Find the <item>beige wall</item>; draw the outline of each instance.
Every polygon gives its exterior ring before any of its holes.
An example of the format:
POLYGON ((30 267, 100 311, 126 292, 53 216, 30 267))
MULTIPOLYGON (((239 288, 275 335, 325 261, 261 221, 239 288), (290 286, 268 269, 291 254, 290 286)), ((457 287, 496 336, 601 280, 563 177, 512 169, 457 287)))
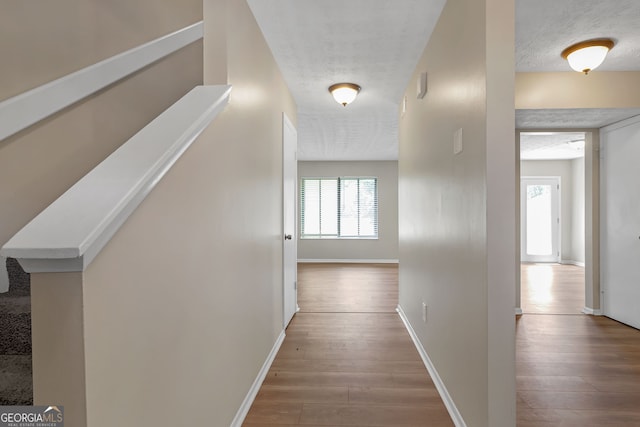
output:
MULTIPOLYGON (((120 145, 194 86, 202 83, 202 42, 197 42, 39 123, 0 142, 0 246, 54 200, 120 145)), ((53 2, 3 2, 0 18, 0 56, 2 60, 2 77, 0 81, 0 100, 6 99, 148 41, 202 20, 202 2, 194 0, 177 2, 168 0, 103 1, 95 0, 83 1, 61 0, 53 2)))
POLYGON ((111 0, 107 2, 100 0, 57 0, 53 2, 36 2, 6 1, 2 3, 0 49, 3 60, 3 73, 0 82, 0 99, 5 99, 42 84, 179 29, 202 19, 202 2, 193 0, 111 0))
POLYGON ((449 0, 405 93, 408 100, 407 112, 400 118, 399 213, 400 303, 467 425, 500 427, 515 425, 515 364, 514 333, 515 265, 504 261, 512 258, 515 248, 515 167, 513 87, 514 3, 510 0, 449 0), (424 100, 416 100, 415 81, 422 70, 428 72, 429 90, 424 100), (459 128, 463 129, 464 151, 458 155, 453 155, 453 134, 459 128), (421 308, 423 300, 428 306, 428 322, 422 323, 421 308))
MULTIPOLYGON (((76 314, 80 307, 83 321, 81 331, 70 329, 84 349, 85 362, 75 364, 77 373, 86 375, 86 424, 92 427, 120 425, 127 426, 192 425, 229 426, 282 330, 282 111, 296 123, 296 106, 245 1, 207 0, 205 15, 229 24, 223 25, 224 48, 218 39, 211 41, 217 48, 206 51, 207 61, 218 63, 207 78, 210 83, 232 83, 233 87, 229 105, 195 142, 121 228, 83 274, 58 277, 58 281, 69 281, 70 294, 54 310, 76 314), (77 277, 82 279, 81 286, 75 286, 77 277)), ((72 387, 64 400, 75 418, 68 425, 84 426, 82 400, 75 401, 67 396, 83 395, 82 384, 72 387)), ((37 328, 43 341, 46 336, 46 323, 37 328)), ((43 275, 42 280, 53 280, 50 275, 43 275)))
POLYGON ((572 218, 571 222, 572 230, 572 240, 571 247, 572 249, 571 260, 581 263, 585 263, 585 165, 584 158, 581 158, 572 160, 573 183, 572 200, 572 218))
POLYGON ((54 404, 63 406, 66 424, 74 426, 86 426, 86 399, 84 350, 82 273, 48 273, 31 275, 31 316, 34 405, 49 405, 54 404))
POLYGON ((591 73, 587 76, 576 72, 516 73, 516 89, 515 104, 517 109, 543 109, 624 108, 635 108, 640 107, 640 72, 635 71, 623 72, 605 72, 600 71, 591 73))
MULTIPOLYGON (((300 161, 298 165, 298 177, 328 177, 355 176, 378 177, 379 229, 379 238, 374 240, 370 239, 298 239, 298 260, 342 259, 351 260, 398 260, 398 161, 321 162, 300 161)), ((300 227, 298 218, 298 228, 300 227)))

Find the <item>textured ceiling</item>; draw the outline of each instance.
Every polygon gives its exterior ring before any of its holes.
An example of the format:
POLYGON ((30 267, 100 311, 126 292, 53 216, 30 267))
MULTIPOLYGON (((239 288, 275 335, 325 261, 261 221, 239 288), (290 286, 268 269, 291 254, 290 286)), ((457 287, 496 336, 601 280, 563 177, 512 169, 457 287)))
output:
MULTIPOLYGON (((562 50, 575 43, 589 39, 606 37, 614 39, 616 44, 597 71, 625 71, 640 70, 640 0, 516 0, 516 72, 570 71, 567 61, 561 57, 562 50)), ((640 114, 640 109, 557 109, 553 110, 516 110, 516 127, 520 129, 560 129, 599 128, 640 114)))
POLYGON ((628 118, 640 115, 640 109, 555 109, 551 110, 516 110, 516 128, 521 129, 575 129, 598 128, 621 121, 628 118))
MULTIPOLYGON (((397 159, 398 145, 398 104, 419 57, 429 38, 446 0, 247 0, 298 105, 298 155, 300 160, 372 160, 397 159), (345 81, 362 85, 362 91, 354 103, 344 108, 333 101, 327 89, 331 84, 345 81)), ((516 71, 521 72, 560 71, 571 72, 566 61, 560 57, 561 50, 574 43, 592 38, 612 37, 617 43, 599 70, 621 71, 640 70, 640 0, 516 0, 516 71)), ((621 110, 517 110, 516 127, 524 129, 561 128, 597 128, 640 114, 640 109, 621 110)))
POLYGON ((520 135, 520 144, 521 160, 528 160, 559 159, 574 159, 584 157, 584 140, 585 134, 582 132, 556 132, 550 133, 544 132, 540 133, 536 132, 522 132, 520 135))
POLYGON ((397 159, 398 145, 398 104, 446 0, 322 0, 249 0, 249 4, 298 105, 298 159, 303 160, 374 160, 397 159), (327 89, 332 83, 353 82, 363 87, 353 104, 343 107, 334 101, 327 89))
POLYGON ((516 0, 516 72, 569 71, 568 63, 561 57, 562 50, 575 43, 589 39, 606 37, 614 39, 616 44, 598 70, 621 71, 640 70, 640 0, 516 0))

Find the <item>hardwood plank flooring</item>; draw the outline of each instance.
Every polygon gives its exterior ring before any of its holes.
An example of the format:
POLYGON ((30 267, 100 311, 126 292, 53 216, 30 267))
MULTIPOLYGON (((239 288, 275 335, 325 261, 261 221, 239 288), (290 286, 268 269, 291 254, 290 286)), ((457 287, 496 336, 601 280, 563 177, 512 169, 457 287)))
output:
POLYGON ((452 421, 402 322, 396 312, 398 290, 397 265, 317 264, 300 264, 298 272, 299 305, 302 311, 297 313, 288 328, 285 340, 243 424, 247 427, 289 426, 453 426, 452 421))
POLYGON ((366 312, 385 312, 394 313, 398 303, 398 268, 396 264, 326 264, 300 263, 298 269, 298 304, 303 312, 343 312, 347 313, 366 312))
POLYGON ((584 268, 570 265, 522 263, 522 309, 525 314, 517 319, 516 335, 517 407, 517 427, 577 426, 640 426, 640 331, 604 317, 594 317, 581 314, 584 303, 584 268))
POLYGON ((521 263, 521 307, 524 313, 547 314, 581 314, 585 305, 584 298, 585 290, 584 267, 547 263, 521 263))
MULTIPOLYGON (((299 267, 299 287, 301 312, 295 316, 287 331, 287 336, 244 423, 246 427, 303 426, 449 426, 453 425, 426 370, 394 309, 397 303, 397 270, 396 266, 326 265, 304 264, 299 267), (369 292, 377 297, 369 298, 359 294, 369 292)), ((526 314, 517 318, 516 328, 517 406, 517 427, 584 426, 640 427, 640 331, 606 318, 579 314, 569 315, 526 314)), ((573 276, 575 268, 556 269, 554 280, 562 282, 564 272, 573 276)))
POLYGON ((517 371, 517 427, 576 426, 640 426, 640 331, 607 318, 582 315, 525 315, 517 319, 517 349, 516 353, 517 371))

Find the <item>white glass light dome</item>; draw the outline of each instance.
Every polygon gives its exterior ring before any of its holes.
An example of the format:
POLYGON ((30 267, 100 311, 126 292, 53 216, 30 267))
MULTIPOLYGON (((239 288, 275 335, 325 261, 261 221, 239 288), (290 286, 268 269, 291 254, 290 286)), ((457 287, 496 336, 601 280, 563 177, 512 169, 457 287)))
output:
POLYGON ((361 88, 357 85, 352 83, 339 83, 333 85, 328 88, 330 92, 338 103, 344 106, 354 101, 361 88))
POLYGON ((573 45, 566 49, 562 53, 562 57, 568 61, 572 69, 579 72, 588 73, 602 64, 608 52, 614 45, 613 41, 609 39, 597 39, 583 42, 573 45))

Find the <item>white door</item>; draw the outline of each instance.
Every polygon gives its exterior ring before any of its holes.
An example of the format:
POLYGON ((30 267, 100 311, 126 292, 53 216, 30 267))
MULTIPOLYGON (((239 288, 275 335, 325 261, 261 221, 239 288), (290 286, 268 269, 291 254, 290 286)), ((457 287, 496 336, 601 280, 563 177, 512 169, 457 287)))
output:
POLYGON ((640 157, 640 119, 636 118, 618 124, 603 128, 601 132, 601 240, 601 288, 603 292, 604 313, 606 316, 640 329, 640 192, 638 188, 640 181, 640 169, 637 164, 640 157))
POLYGON ((521 260, 527 262, 560 262, 560 177, 521 177, 521 260))
POLYGON ((296 231, 297 161, 296 157, 297 147, 297 130, 283 112, 283 229, 284 233, 283 240, 283 282, 284 328, 288 325, 297 310, 297 236, 296 231))

